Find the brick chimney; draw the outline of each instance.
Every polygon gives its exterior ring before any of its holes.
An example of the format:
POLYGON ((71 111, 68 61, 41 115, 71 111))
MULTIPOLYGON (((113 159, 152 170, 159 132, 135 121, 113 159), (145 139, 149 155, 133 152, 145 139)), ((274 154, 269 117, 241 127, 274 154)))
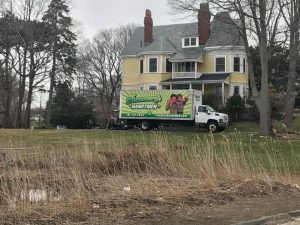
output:
POLYGON ((153 22, 151 14, 151 11, 147 9, 145 14, 144 23, 144 41, 145 45, 149 44, 153 39, 153 22))
POLYGON ((210 31, 210 24, 211 14, 209 10, 209 3, 201 3, 200 5, 200 9, 198 13, 198 32, 200 36, 199 37, 199 43, 200 45, 204 45, 209 37, 210 31))

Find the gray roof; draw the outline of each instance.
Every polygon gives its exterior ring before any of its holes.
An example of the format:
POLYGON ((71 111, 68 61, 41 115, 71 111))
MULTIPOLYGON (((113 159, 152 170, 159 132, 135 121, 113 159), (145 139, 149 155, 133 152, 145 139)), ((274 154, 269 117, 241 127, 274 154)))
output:
POLYGON ((238 27, 239 21, 237 20, 233 20, 228 12, 221 12, 216 15, 211 25, 210 37, 206 43, 206 47, 227 46, 244 46, 244 43, 242 37, 240 36, 238 27))
POLYGON ((198 36, 197 32, 198 28, 197 27, 197 23, 189 23, 185 24, 180 24, 157 26, 153 26, 153 41, 148 45, 144 45, 144 28, 140 27, 136 28, 130 40, 124 49, 121 55, 123 56, 132 55, 142 54, 148 52, 168 52, 175 53, 180 51, 184 52, 185 51, 182 47, 182 38, 190 36, 198 36))
MULTIPOLYGON (((171 25, 155 26, 153 28, 153 41, 148 45, 144 44, 144 27, 137 27, 130 40, 120 55, 125 56, 133 56, 150 52, 154 52, 175 53, 171 56, 171 60, 182 60, 186 59, 195 60, 199 58, 204 52, 204 46, 200 46, 196 48, 182 48, 182 37, 192 37, 199 36, 198 31, 198 23, 175 24, 171 25)), ((232 21, 229 13, 218 13, 211 24, 211 31, 209 39, 206 43, 205 47, 220 46, 226 46, 230 45, 237 46, 243 46, 243 44, 237 30, 232 21)))
POLYGON ((231 73, 213 73, 209 74, 202 74, 202 76, 198 78, 190 78, 172 79, 168 79, 161 82, 162 83, 182 82, 186 82, 201 81, 205 82, 206 81, 221 81, 225 80, 229 77, 231 73))

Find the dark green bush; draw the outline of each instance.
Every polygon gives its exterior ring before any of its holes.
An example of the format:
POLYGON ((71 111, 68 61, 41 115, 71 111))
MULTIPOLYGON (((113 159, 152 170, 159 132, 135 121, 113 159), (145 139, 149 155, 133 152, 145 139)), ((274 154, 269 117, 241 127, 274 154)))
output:
POLYGON ((236 120, 238 120, 240 118, 240 114, 243 109, 245 108, 245 104, 244 101, 240 95, 233 95, 235 96, 231 96, 227 101, 226 105, 226 109, 230 116, 236 120))
POLYGON ((213 107, 215 109, 220 109, 218 108, 222 107, 222 102, 220 96, 216 95, 216 94, 211 93, 209 94, 204 94, 203 96, 203 100, 202 98, 203 105, 209 105, 213 107))

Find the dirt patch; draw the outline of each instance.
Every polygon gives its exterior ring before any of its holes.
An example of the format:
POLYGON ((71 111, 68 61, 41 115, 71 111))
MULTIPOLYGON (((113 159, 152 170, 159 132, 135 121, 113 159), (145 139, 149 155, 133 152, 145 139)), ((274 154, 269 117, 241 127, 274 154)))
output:
POLYGON ((104 209, 103 204, 94 202, 95 209, 93 212, 93 217, 102 218, 106 218, 106 224, 177 224, 185 225, 190 224, 228 224, 241 221, 259 218, 259 217, 287 211, 300 207, 300 202, 297 204, 280 206, 285 202, 284 199, 300 199, 300 194, 298 190, 288 185, 284 185, 277 183, 271 186, 262 182, 257 184, 251 181, 247 181, 243 183, 233 183, 224 185, 224 183, 217 190, 195 190, 188 193, 175 196, 170 195, 162 197, 156 196, 133 196, 122 200, 118 200, 114 203, 105 203, 106 209, 104 209))

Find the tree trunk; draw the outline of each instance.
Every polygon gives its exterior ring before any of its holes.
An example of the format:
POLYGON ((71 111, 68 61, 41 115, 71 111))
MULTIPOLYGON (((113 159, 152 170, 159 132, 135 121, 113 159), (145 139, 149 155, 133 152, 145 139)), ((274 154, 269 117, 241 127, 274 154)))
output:
MULTIPOLYGON (((296 69, 297 61, 296 63, 298 56, 294 57, 290 55, 289 62, 289 71, 288 76, 287 91, 285 103, 285 112, 284 123, 286 127, 287 131, 291 131, 292 129, 295 105, 295 98, 296 92, 295 94, 296 88, 295 89, 296 75, 296 69)), ((296 52, 297 55, 297 49, 293 50, 291 48, 290 52, 296 52)))
POLYGON ((27 49, 25 49, 24 52, 24 60, 23 64, 20 69, 20 73, 19 88, 18 105, 17 110, 16 127, 17 128, 22 128, 23 126, 22 112, 24 97, 25 93, 26 77, 26 73, 27 55, 27 49))
POLYGON ((6 93, 5 100, 5 104, 4 102, 5 108, 3 122, 2 124, 4 128, 12 128, 11 109, 11 82, 9 68, 9 49, 6 49, 5 62, 5 71, 4 69, 5 77, 5 95, 6 93))
POLYGON ((285 104, 285 113, 284 122, 287 131, 291 131, 292 129, 295 106, 296 89, 295 85, 296 81, 296 74, 297 60, 299 56, 299 43, 300 45, 299 36, 299 31, 300 9, 300 2, 296 0, 294 7, 295 8, 291 11, 294 13, 292 16, 290 28, 290 38, 289 61, 289 67, 287 87, 287 92, 285 104))
POLYGON ((24 127, 26 128, 30 128, 30 123, 31 111, 31 107, 33 91, 33 82, 34 78, 32 76, 34 75, 31 75, 29 81, 28 93, 26 106, 24 120, 24 127))
POLYGON ((271 128, 271 116, 270 109, 269 86, 269 81, 268 77, 269 73, 268 64, 269 55, 268 48, 268 44, 266 19, 266 15, 267 11, 266 4, 264 1, 259 1, 260 17, 260 21, 261 33, 259 43, 260 57, 262 77, 261 78, 261 87, 259 99, 260 123, 260 132, 259 132, 261 136, 267 136, 270 134, 271 128))
POLYGON ((50 82, 49 97, 47 105, 47 109, 46 118, 45 124, 46 128, 50 128, 51 126, 50 122, 51 122, 52 107, 53 101, 53 96, 55 80, 56 66, 56 56, 54 52, 53 56, 52 69, 50 77, 50 82))

